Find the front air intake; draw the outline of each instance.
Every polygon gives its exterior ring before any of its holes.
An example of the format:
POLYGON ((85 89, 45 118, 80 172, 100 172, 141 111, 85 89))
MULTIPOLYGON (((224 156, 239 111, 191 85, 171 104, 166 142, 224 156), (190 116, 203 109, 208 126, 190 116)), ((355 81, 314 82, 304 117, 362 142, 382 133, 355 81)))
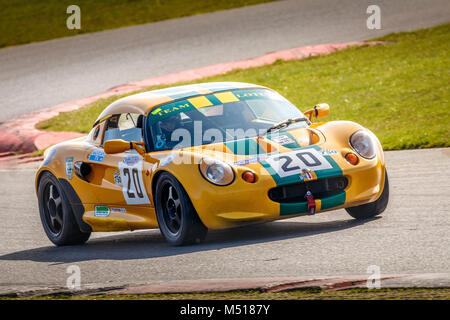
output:
POLYGON ((269 190, 269 198, 273 201, 280 203, 293 203, 306 202, 305 195, 308 190, 311 191, 315 199, 321 199, 335 195, 344 191, 348 184, 348 179, 343 176, 337 177, 325 178, 311 181, 295 183, 277 187, 269 190))

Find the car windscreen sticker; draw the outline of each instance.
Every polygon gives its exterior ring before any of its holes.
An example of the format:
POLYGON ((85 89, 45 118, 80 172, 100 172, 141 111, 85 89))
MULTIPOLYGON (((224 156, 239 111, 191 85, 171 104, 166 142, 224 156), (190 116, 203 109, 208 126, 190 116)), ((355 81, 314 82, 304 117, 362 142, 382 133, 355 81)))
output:
POLYGON ((137 161, 130 161, 132 156, 125 157, 128 161, 120 161, 118 167, 119 165, 120 174, 122 185, 122 191, 127 204, 151 204, 147 194, 143 181, 143 177, 142 173, 143 167, 143 162, 141 158, 137 161))
POLYGON ((73 176, 73 162, 74 158, 72 157, 67 157, 66 160, 65 167, 66 175, 69 180, 71 180, 73 176))
MULTIPOLYGON (((156 123, 179 113, 188 111, 209 106, 218 105, 226 103, 241 101, 259 99, 278 100, 283 99, 280 95, 270 90, 257 88, 258 89, 243 89, 228 91, 224 91, 211 94, 195 96, 190 98, 168 103, 164 105, 156 107, 154 110, 150 111, 148 118, 148 123, 150 126, 156 123)), ((187 93, 183 93, 185 96, 187 93)), ((171 98, 175 98, 172 95, 171 98)))
POLYGON ((270 173, 277 185, 282 185, 310 180, 314 178, 312 174, 314 172, 317 179, 322 178, 342 175, 342 171, 335 161, 330 156, 322 154, 321 149, 317 146, 301 148, 290 152, 277 154, 266 159, 260 162, 263 167, 270 173))
POLYGON ((269 133, 267 136, 268 139, 284 147, 292 149, 296 149, 301 147, 301 146, 297 141, 294 136, 292 136, 289 132, 285 132, 281 133, 279 132, 275 132, 277 133, 269 133))
POLYGON ((102 162, 104 158, 105 154, 106 153, 102 150, 93 150, 89 157, 89 161, 98 162, 102 162))

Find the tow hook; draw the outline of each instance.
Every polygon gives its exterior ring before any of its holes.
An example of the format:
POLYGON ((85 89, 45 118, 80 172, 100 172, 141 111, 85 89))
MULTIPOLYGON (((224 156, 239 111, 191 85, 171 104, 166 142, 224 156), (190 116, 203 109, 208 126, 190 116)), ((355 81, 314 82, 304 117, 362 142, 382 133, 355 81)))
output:
POLYGON ((306 201, 307 199, 308 207, 308 215, 313 215, 315 214, 316 206, 314 199, 313 194, 308 190, 305 195, 306 201))

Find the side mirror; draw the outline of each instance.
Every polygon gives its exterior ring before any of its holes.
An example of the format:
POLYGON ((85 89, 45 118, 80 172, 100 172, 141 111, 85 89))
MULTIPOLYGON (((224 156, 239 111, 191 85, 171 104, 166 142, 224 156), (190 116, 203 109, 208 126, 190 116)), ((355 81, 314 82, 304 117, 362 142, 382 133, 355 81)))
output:
POLYGON ((313 116, 314 117, 318 119, 321 118, 323 118, 329 115, 330 109, 329 105, 326 103, 322 103, 317 105, 313 107, 315 108, 310 109, 303 113, 307 116, 311 122, 313 116))
POLYGON ((130 142, 120 139, 113 139, 105 142, 103 147, 106 154, 112 154, 124 152, 131 149, 135 149, 139 154, 144 155, 145 153, 144 143, 142 142, 130 142))
POLYGON ((119 153, 124 152, 128 150, 134 149, 135 150, 141 155, 145 154, 145 152, 144 143, 135 141, 131 142, 120 139, 112 139, 114 140, 109 140, 104 142, 103 146, 103 150, 105 150, 105 152, 109 154, 114 153, 119 153))
POLYGON ((132 143, 130 142, 125 141, 121 139, 112 139, 114 140, 109 140, 105 142, 103 147, 106 154, 112 154, 124 152, 133 148, 132 143))

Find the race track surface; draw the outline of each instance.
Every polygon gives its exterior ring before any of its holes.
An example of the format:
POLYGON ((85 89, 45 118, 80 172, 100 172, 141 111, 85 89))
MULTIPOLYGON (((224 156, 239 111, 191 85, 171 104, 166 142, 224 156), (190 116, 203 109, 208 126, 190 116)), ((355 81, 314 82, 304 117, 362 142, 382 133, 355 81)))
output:
MULTIPOLYGON (((448 22, 450 14, 450 4, 448 0, 398 0, 394 1, 380 0, 375 3, 381 7, 381 30, 370 30, 366 28, 367 6, 375 2, 367 0, 288 0, 143 25, 14 47, 0 50, 0 122, 11 117, 102 92, 112 87, 129 82, 208 65, 250 58, 275 51, 309 45, 370 39, 392 32, 413 30, 448 22)), ((62 14, 61 19, 66 19, 66 15, 62 14)))
POLYGON ((363 222, 356 222, 343 210, 229 230, 210 232, 204 244, 184 247, 171 247, 163 239, 158 230, 94 234, 86 245, 56 248, 48 241, 41 226, 34 189, 34 170, 22 170, 0 171, 0 281, 0 293, 18 290, 56 286, 64 288, 68 275, 65 270, 72 264, 81 268, 81 285, 113 286, 127 284, 157 283, 173 280, 186 280, 220 278, 293 277, 313 275, 332 275, 365 274, 369 265, 379 265, 382 274, 405 273, 448 273, 450 257, 449 217, 450 199, 450 148, 421 150, 386 152, 386 159, 390 182, 391 197, 387 210, 379 217, 363 222))

